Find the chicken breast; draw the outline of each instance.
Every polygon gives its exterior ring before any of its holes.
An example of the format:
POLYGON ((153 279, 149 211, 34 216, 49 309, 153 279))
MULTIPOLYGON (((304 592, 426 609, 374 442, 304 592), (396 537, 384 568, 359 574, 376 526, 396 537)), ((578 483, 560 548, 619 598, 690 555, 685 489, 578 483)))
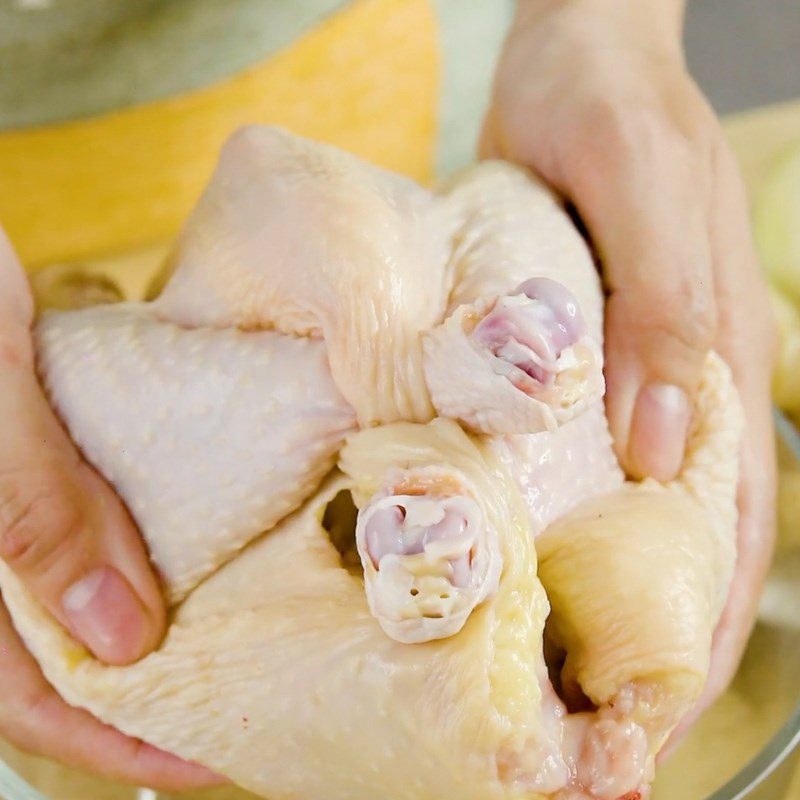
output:
POLYGON ((37 342, 45 387, 83 453, 117 488, 139 524, 174 605, 170 630, 160 649, 133 666, 110 668, 96 661, 50 618, 2 563, 0 587, 18 629, 61 696, 124 731, 215 770, 263 797, 314 800, 553 798, 560 800, 638 800, 646 795, 657 751, 704 686, 714 629, 726 599, 735 559, 736 491, 742 413, 728 367, 712 352, 707 359, 681 475, 671 484, 626 482, 613 453, 602 405, 602 294, 589 251, 554 197, 523 172, 504 164, 481 164, 436 194, 321 145, 268 129, 250 129, 234 138, 174 253, 174 274, 158 301, 47 314, 40 323, 37 342))

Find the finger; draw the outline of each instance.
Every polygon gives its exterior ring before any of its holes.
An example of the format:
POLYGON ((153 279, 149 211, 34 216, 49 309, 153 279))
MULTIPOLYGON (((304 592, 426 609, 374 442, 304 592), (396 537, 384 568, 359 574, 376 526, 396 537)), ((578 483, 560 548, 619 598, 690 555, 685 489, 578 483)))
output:
MULTIPOLYGON (((165 616, 162 597, 137 531, 113 491, 80 457, 50 409, 35 377, 29 331, 21 325, 7 324, 8 316, 0 320, 0 419, 4 422, 0 428, 0 556, 19 576, 40 602, 100 659, 116 665, 134 661, 156 646, 163 632, 165 616)), ((1 254, 7 259, 0 264, 0 291, 17 283, 20 267, 6 248, 1 254)))
POLYGON ((718 302, 719 332, 716 348, 730 366, 742 401, 746 423, 740 463, 739 510, 736 566, 726 607, 715 631, 708 682, 698 702, 673 734, 667 752, 671 752, 698 718, 725 690, 734 676, 756 619, 760 594, 770 564, 775 540, 776 464, 770 383, 776 348, 776 340, 766 287, 761 276, 752 240, 744 190, 734 159, 727 146, 722 142, 715 153, 713 205, 710 216, 710 231, 718 302))
POLYGON ((770 388, 776 349, 776 336, 766 285, 762 279, 751 235, 744 188, 732 155, 726 145, 721 144, 715 154, 715 200, 711 217, 711 233, 719 311, 719 329, 717 349, 729 364, 744 407, 746 427, 742 451, 739 497, 738 555, 736 568, 727 605, 715 636, 707 698, 709 702, 727 686, 734 673, 755 621, 760 593, 771 561, 775 537, 776 481, 776 461, 770 388))
POLYGON ((755 414, 753 410, 747 411, 748 427, 742 452, 742 470, 739 501, 738 550, 737 562, 726 607, 714 633, 708 678, 702 694, 693 708, 681 721, 662 752, 660 759, 668 758, 699 718, 728 687, 736 672, 757 616, 759 598, 771 557, 773 539, 770 532, 774 525, 775 492, 774 487, 774 457, 773 434, 769 401, 768 397, 755 414))
POLYGON ((707 352, 711 347, 716 323, 711 260, 707 226, 707 168, 694 154, 690 144, 681 134, 663 132, 656 122, 632 122, 611 127, 611 134, 599 125, 593 143, 583 148, 581 155, 560 168, 566 190, 586 224, 600 256, 609 296, 606 308, 606 342, 607 412, 618 455, 625 469, 636 478, 650 475, 662 481, 674 479, 682 462, 690 412, 690 399, 697 387, 707 352))
POLYGON ((741 483, 739 494, 738 552, 736 566, 726 607, 715 632, 708 683, 703 700, 708 705, 725 690, 735 674, 757 617, 760 595, 773 554, 775 497, 773 427, 767 399, 758 410, 752 409, 748 412, 748 431, 743 449, 741 483))
POLYGON ((16 747, 107 778, 137 785, 145 785, 165 791, 178 791, 216 785, 225 781, 204 768, 184 761, 133 738, 127 737, 115 729, 101 723, 85 711, 67 705, 44 679, 37 665, 14 630, 6 608, 0 603, 0 702, 0 733, 16 747))

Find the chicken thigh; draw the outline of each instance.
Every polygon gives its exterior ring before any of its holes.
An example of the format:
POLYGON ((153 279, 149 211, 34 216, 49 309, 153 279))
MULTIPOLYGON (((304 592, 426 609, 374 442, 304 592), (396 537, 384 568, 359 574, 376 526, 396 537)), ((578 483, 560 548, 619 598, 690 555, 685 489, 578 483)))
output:
POLYGON ((228 143, 218 170, 178 243, 167 288, 156 302, 50 313, 40 322, 37 340, 43 380, 72 437, 129 504, 175 607, 167 637, 157 651, 129 668, 106 667, 95 660, 49 617, 2 563, 0 587, 19 631, 61 695, 124 731, 211 768, 264 797, 315 800, 534 798, 632 800, 646 796, 657 751, 704 686, 713 632, 728 591, 735 555, 737 461, 741 428, 739 402, 726 364, 709 353, 681 474, 672 484, 626 482, 614 456, 602 403, 602 294, 588 249, 555 198, 522 171, 505 164, 480 164, 437 193, 285 132, 253 128, 228 143))
POLYGON ((252 127, 237 133, 223 150, 219 167, 178 243, 173 276, 155 305, 168 318, 182 325, 236 326, 246 329, 274 328, 285 333, 325 337, 333 376, 363 426, 399 420, 428 421, 434 413, 459 418, 481 432, 529 432, 554 428, 601 395, 602 379, 599 351, 602 300, 589 252, 551 193, 513 168, 498 164, 478 168, 438 196, 399 176, 365 165, 353 156, 273 129, 252 127), (453 315, 436 333, 448 307, 453 315), (557 273, 560 283, 546 278, 557 273))

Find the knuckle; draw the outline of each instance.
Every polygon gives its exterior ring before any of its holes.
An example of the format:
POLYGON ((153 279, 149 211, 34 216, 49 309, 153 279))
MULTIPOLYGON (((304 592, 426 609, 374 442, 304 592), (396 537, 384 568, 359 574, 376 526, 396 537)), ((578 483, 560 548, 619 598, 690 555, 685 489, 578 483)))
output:
POLYGON ((13 569, 24 572, 42 572, 60 556, 61 551, 74 537, 80 526, 80 508, 68 483, 57 472, 45 470, 0 476, 0 558, 13 569))
POLYGON ((624 102, 612 102, 600 100, 594 103, 588 112, 586 121, 594 139, 606 149, 628 153, 640 149, 654 138, 660 135, 663 123, 654 109, 641 105, 624 102))
POLYGON ((713 116, 705 114, 702 110, 676 113, 657 100, 646 101, 638 98, 629 100, 597 100, 589 108, 585 117, 582 138, 587 142, 593 142, 593 148, 612 160, 632 162, 637 165, 664 162, 665 157, 670 164, 683 164, 688 169, 696 170, 702 165, 707 165, 710 172, 711 155, 717 138, 713 116))
POLYGON ((669 338, 676 341, 687 350, 704 354, 713 346, 716 332, 716 319, 710 297, 701 292, 690 290, 683 294, 682 302, 674 302, 665 304, 661 312, 655 315, 656 326, 665 332, 669 338))
POLYGON ((682 292, 682 306, 683 310, 678 327, 686 329, 692 340, 697 342, 704 348, 710 347, 715 337, 717 326, 717 317, 714 299, 710 291, 696 283, 687 283, 682 292))
POLYGON ((666 314, 681 321, 686 325, 696 327, 699 333, 712 333, 716 323, 716 313, 714 295, 713 277, 710 273, 698 272, 691 268, 666 274, 668 285, 661 287, 656 286, 653 299, 656 312, 660 309, 666 314))
POLYGON ((9 698, 8 704, 3 702, 5 714, 0 715, 0 734, 17 749, 29 755, 47 755, 48 748, 45 746, 43 729, 48 723, 49 710, 52 704, 52 689, 38 686, 9 698))
POLYGON ((25 693, 19 697, 19 704, 26 716, 35 722, 47 717, 54 699, 53 689, 48 685, 44 683, 38 686, 38 681, 36 686, 32 687, 25 693))
POLYGON ((755 268, 735 290, 726 292, 718 299, 720 336, 722 341, 735 346, 739 351, 748 353, 752 359, 762 367, 771 370, 779 356, 781 344, 780 329, 769 290, 765 282, 755 268), (742 325, 742 319, 747 319, 747 325, 742 325))
POLYGON ((695 355, 704 355, 715 343, 717 327, 716 307, 712 295, 695 281, 686 280, 677 286, 665 287, 652 287, 644 301, 642 297, 630 298, 629 306, 633 302, 633 310, 629 318, 639 320, 639 327, 659 350, 666 345, 672 350, 676 349, 690 358, 695 355), (641 308, 648 308, 644 315, 641 308))

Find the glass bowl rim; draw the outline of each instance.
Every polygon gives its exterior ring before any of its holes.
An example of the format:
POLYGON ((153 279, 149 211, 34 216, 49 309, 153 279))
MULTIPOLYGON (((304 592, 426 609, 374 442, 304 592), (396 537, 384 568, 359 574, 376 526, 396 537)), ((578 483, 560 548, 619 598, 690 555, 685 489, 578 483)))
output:
MULTIPOLYGON (((772 774, 800 744, 800 695, 791 716, 752 759, 745 764, 735 775, 705 800, 744 800, 750 792, 772 774)), ((774 413, 775 423, 778 436, 800 463, 800 433, 794 425, 783 413, 776 409, 774 413)))

